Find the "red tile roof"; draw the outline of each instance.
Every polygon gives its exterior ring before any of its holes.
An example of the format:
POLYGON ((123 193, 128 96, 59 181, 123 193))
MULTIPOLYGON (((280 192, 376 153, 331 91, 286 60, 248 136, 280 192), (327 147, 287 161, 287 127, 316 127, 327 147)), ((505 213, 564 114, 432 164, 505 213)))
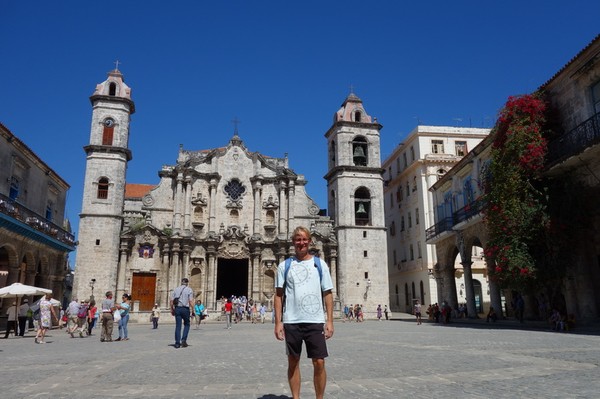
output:
POLYGON ((156 187, 154 185, 140 184, 131 184, 127 183, 125 189, 125 198, 131 198, 129 199, 137 198, 141 198, 145 195, 151 190, 156 187))

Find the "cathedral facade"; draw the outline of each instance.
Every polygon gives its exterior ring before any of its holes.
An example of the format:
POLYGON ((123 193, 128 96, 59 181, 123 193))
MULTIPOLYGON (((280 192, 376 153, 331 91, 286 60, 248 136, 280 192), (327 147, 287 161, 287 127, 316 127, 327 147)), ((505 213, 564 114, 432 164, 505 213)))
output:
POLYGON ((93 284, 99 291, 114 290, 118 299, 124 291, 133 295, 134 311, 148 312, 156 302, 162 307, 168 306, 169 295, 183 277, 187 277, 196 296, 211 310, 220 310, 220 298, 238 294, 271 305, 274 292, 274 277, 278 264, 294 253, 291 234, 298 225, 308 227, 313 235, 313 251, 330 265, 337 303, 363 303, 376 309, 377 303, 386 304, 387 294, 378 292, 387 287, 385 233, 382 202, 382 171, 379 166, 379 124, 371 122, 360 101, 351 94, 336 114, 333 127, 326 133, 329 143, 338 142, 342 149, 327 174, 331 193, 341 193, 329 218, 304 190, 307 183, 304 177, 288 167, 288 158, 275 158, 248 150, 236 130, 226 146, 208 150, 190 150, 180 147, 175 164, 163 166, 156 185, 126 183, 126 165, 132 155, 128 145, 130 116, 135 110, 130 91, 119 70, 113 70, 105 82, 99 84, 91 98, 93 109, 90 143, 85 149, 87 154, 85 186, 80 226, 74 289, 79 298, 87 297, 93 284), (343 142, 359 139, 361 150, 370 155, 370 163, 354 164, 352 155, 358 146, 345 147, 343 142), (362 121, 351 120, 362 113, 362 121), (364 247, 359 257, 353 252, 364 247), (360 240, 360 245, 351 244, 354 239, 360 240))

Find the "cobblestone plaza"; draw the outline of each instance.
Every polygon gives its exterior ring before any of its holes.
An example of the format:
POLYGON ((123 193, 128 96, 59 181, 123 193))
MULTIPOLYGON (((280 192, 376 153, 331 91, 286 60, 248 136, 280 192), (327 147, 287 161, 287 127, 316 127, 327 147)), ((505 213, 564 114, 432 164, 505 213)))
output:
MULTIPOLYGON (((599 397, 600 329, 591 326, 572 333, 559 333, 515 324, 511 321, 502 321, 492 325, 481 321, 459 321, 446 326, 426 323, 418 326, 407 318, 402 321, 351 323, 335 322, 335 336, 329 341, 330 356, 327 360, 328 382, 325 396, 330 398, 575 398, 599 397)), ((63 330, 52 330, 43 345, 35 345, 32 331, 23 338, 0 340, 2 398, 100 398, 113 397, 192 398, 224 398, 281 399, 291 397, 286 377, 286 362, 283 343, 274 340, 272 323, 255 325, 245 322, 225 331, 222 323, 212 322, 190 331, 188 348, 174 349, 173 344, 173 324, 166 324, 167 315, 156 331, 146 324, 129 324, 130 341, 100 344, 98 328, 91 337, 71 339, 63 330)), ((311 362, 302 357, 302 398, 313 398, 311 362)))

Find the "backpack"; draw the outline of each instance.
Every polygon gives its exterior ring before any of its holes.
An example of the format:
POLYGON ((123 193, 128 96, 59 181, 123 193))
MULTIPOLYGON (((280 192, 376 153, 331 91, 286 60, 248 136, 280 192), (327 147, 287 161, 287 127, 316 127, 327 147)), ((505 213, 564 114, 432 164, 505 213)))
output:
POLYGON ((77 314, 77 317, 80 318, 85 318, 87 317, 88 307, 89 306, 83 305, 82 306, 81 305, 77 314))

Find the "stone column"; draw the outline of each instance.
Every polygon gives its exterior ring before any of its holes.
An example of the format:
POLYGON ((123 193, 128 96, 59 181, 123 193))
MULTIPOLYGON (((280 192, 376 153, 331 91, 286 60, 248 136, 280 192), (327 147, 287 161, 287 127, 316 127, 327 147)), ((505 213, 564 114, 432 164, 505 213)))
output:
POLYGON ((186 177, 185 182, 185 191, 184 214, 184 227, 183 225, 184 230, 189 231, 191 228, 191 203, 192 185, 190 177, 186 177))
POLYGON ((278 235, 280 239, 287 239, 287 225, 286 221, 287 213, 286 185, 282 180, 281 180, 279 188, 279 205, 280 203, 278 226, 278 235))
POLYGON ((183 190, 182 183, 183 185, 183 179, 181 173, 177 177, 176 182, 177 180, 174 202, 174 208, 173 231, 175 232, 181 230, 181 222, 182 210, 181 210, 183 190))
POLYGON ((478 312, 476 306, 474 291, 472 271, 472 266, 473 262, 469 261, 461 262, 461 264, 463 267, 465 286, 465 290, 467 306, 468 318, 478 318, 478 312))
POLYGON ((215 252, 208 252, 207 255, 207 279, 205 304, 208 309, 215 310, 216 297, 215 299, 216 293, 215 291, 216 287, 216 256, 215 252))
POLYGON ((331 276, 334 289, 333 290, 333 296, 335 299, 338 291, 337 283, 338 279, 337 270, 337 251, 333 250, 330 252, 330 256, 328 264, 330 271, 331 276))
POLYGON ((253 227, 252 236, 256 235, 261 234, 261 228, 262 228, 261 224, 262 196, 262 185, 260 181, 255 182, 253 189, 254 191, 254 208, 253 223, 253 227))
POLYGON ((161 306, 166 306, 170 303, 168 302, 169 298, 168 296, 173 287, 173 279, 169 262, 169 256, 170 248, 169 244, 165 243, 162 249, 161 256, 162 270, 164 271, 163 276, 161 283, 163 290, 161 294, 161 306))
POLYGON ((289 237, 291 233, 291 229, 294 224, 294 212, 295 190, 295 182, 292 180, 290 180, 289 183, 287 203, 288 204, 287 209, 287 224, 286 222, 287 232, 286 237, 289 237))
POLYGON ((183 248, 182 270, 182 274, 181 278, 187 277, 188 279, 190 278, 189 271, 190 253, 190 249, 189 245, 184 245, 183 248))
POLYGON ((172 255, 172 259, 173 277, 174 277, 173 284, 173 288, 178 286, 182 277, 181 276, 180 257, 180 246, 178 242, 173 243, 172 255))
POLYGON ((454 266, 447 266, 443 271, 443 285, 442 296, 438 298, 438 303, 445 301, 454 309, 458 304, 456 288, 455 274, 455 270, 454 266))
MULTIPOLYGON (((505 311, 502 307, 501 296, 501 292, 500 288, 497 283, 498 282, 492 281, 488 276, 488 284, 490 292, 490 303, 494 308, 499 318, 505 318, 507 315, 505 311)), ((490 259, 486 259, 487 268, 488 272, 487 273, 489 277, 494 266, 494 262, 490 259)))
POLYGON ((208 223, 208 227, 207 232, 215 232, 216 228, 216 197, 217 183, 216 179, 211 179, 209 187, 209 193, 208 210, 209 214, 208 223))
POLYGON ((121 298, 122 294, 127 291, 127 287, 125 286, 126 280, 127 258, 128 249, 126 243, 121 243, 119 255, 118 266, 118 275, 116 287, 115 298, 121 298))

